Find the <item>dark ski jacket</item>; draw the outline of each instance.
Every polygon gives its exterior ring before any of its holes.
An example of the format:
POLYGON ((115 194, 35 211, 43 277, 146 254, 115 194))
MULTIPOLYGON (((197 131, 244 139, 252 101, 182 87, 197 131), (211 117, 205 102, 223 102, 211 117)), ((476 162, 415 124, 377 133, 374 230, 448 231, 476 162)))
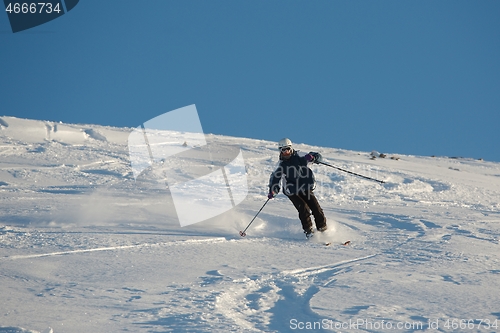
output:
POLYGON ((289 159, 283 159, 280 153, 280 161, 278 166, 274 172, 271 175, 269 183, 269 192, 273 192, 275 194, 279 193, 282 186, 283 188, 283 192, 288 196, 300 193, 307 193, 315 189, 315 178, 313 172, 308 166, 309 163, 317 163, 322 159, 321 154, 313 152, 308 153, 314 157, 313 162, 308 162, 304 156, 299 155, 298 151, 294 151, 289 159))

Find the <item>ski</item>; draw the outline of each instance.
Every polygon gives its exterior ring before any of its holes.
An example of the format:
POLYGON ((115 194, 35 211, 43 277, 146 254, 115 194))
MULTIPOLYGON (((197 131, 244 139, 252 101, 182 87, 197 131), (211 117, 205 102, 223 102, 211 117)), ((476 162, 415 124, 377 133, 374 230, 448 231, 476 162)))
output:
MULTIPOLYGON (((341 243, 341 245, 346 246, 350 245, 351 241, 349 239, 348 241, 341 243)), ((329 246, 333 243, 331 242, 327 242, 323 245, 328 246, 329 246)))

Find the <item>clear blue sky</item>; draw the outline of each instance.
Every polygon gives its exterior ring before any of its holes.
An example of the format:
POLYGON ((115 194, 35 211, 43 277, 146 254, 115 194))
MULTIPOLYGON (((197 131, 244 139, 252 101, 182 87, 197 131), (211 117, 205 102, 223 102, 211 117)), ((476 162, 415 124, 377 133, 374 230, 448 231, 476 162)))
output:
POLYGON ((277 141, 283 137, 290 137, 294 142, 356 150, 421 155, 460 156, 500 161, 500 1, 262 1, 92 0, 82 0, 72 11, 55 20, 24 32, 12 34, 6 13, 0 14, 0 115, 57 121, 134 127, 155 116, 186 105, 196 104, 204 132, 277 141))

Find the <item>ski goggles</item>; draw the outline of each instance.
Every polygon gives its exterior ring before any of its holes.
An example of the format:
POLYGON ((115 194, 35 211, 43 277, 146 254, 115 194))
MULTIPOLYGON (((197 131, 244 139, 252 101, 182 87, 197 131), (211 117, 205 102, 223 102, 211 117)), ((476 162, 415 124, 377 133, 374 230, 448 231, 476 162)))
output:
POLYGON ((288 146, 284 147, 282 147, 280 148, 281 152, 287 152, 292 150, 292 148, 288 146))

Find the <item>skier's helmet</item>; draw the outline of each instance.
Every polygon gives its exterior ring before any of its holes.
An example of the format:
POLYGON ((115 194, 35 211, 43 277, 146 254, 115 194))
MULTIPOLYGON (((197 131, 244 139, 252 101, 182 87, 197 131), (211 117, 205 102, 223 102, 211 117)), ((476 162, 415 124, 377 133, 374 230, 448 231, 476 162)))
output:
POLYGON ((284 138, 280 140, 278 144, 279 149, 280 149, 284 147, 288 147, 292 148, 292 144, 291 140, 287 138, 284 138))

